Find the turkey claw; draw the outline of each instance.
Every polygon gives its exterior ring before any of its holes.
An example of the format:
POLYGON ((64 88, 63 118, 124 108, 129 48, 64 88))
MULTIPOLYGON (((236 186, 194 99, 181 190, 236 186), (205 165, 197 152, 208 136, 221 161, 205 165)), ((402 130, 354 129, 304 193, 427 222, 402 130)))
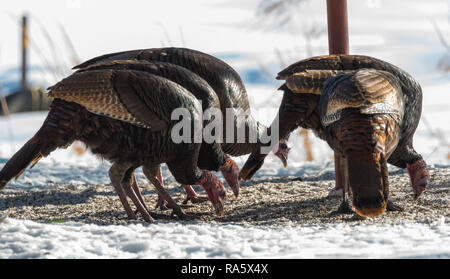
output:
POLYGON ((185 200, 181 203, 185 205, 190 201, 191 201, 191 203, 195 204, 200 203, 204 203, 202 202, 208 201, 208 199, 207 197, 195 196, 187 196, 185 200))
POLYGON ((224 216, 224 212, 223 203, 224 202, 220 201, 215 204, 214 205, 214 206, 217 216, 224 216))
POLYGON ((186 214, 185 214, 181 208, 177 208, 173 209, 173 210, 171 214, 171 218, 172 217, 176 216, 181 219, 185 219, 190 216, 186 214))
POLYGON ((161 199, 159 199, 156 204, 155 206, 155 210, 156 209, 160 208, 158 209, 165 211, 163 210, 168 210, 167 203, 165 200, 161 199))
POLYGON ((389 211, 403 211, 403 208, 397 205, 390 201, 388 201, 387 204, 386 210, 389 211))

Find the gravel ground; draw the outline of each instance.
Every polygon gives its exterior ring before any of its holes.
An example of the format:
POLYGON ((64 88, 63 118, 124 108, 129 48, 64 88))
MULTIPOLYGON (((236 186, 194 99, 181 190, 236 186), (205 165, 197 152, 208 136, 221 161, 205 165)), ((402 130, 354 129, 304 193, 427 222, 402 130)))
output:
MULTIPOLYGON (((328 192, 334 188, 334 173, 326 173, 314 178, 276 177, 259 178, 248 182, 242 182, 240 195, 237 199, 232 196, 231 190, 227 188, 227 199, 224 206, 226 215, 219 217, 214 214, 210 203, 181 205, 190 222, 206 222, 215 223, 226 222, 238 224, 264 225, 281 224, 289 221, 299 225, 322 223, 356 222, 394 224, 399 224, 409 222, 430 223, 442 216, 450 219, 450 168, 429 167, 431 182, 427 189, 416 203, 412 202, 413 196, 408 175, 404 170, 398 170, 390 173, 390 196, 392 201, 405 209, 401 212, 387 212, 380 217, 363 219, 353 214, 334 214, 341 201, 340 197, 328 197, 328 192)), ((144 222, 139 214, 137 220, 128 220, 119 200, 111 185, 96 185, 91 187, 72 185, 50 185, 47 189, 18 190, 7 188, 0 192, 0 214, 11 218, 31 220, 48 223, 59 223, 74 221, 104 225, 114 224, 121 225, 144 222)), ((180 205, 184 198, 184 190, 174 181, 166 181, 166 189, 180 205)), ((151 185, 141 183, 142 192, 148 206, 153 207, 156 203, 157 194, 151 185)), ((174 220, 170 210, 152 210, 157 219, 174 220)), ((199 194, 204 195, 203 190, 195 186, 199 194)))

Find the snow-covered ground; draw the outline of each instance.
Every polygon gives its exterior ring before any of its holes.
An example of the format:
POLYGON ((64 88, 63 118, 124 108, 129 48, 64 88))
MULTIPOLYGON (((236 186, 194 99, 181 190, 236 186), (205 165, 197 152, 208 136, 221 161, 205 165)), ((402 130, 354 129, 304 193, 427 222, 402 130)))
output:
POLYGON ((102 226, 78 223, 57 224, 45 224, 28 221, 9 219, 2 222, 0 229, 0 252, 2 258, 132 258, 311 258, 450 258, 450 225, 442 218, 431 224, 406 224, 391 226, 374 225, 368 226, 354 225, 328 225, 314 224, 300 227, 293 224, 266 227, 240 226, 232 224, 200 224, 180 222, 159 222, 150 225, 136 224, 125 226, 102 226))
MULTIPOLYGON (((211 224, 177 221, 121 226, 102 226, 80 223, 46 224, 7 218, 0 223, 0 258, 256 258, 414 257, 425 258, 450 257, 450 221, 441 216, 429 224, 402 223, 397 225, 345 224, 322 224, 248 227, 232 224, 211 224)), ((435 67, 445 51, 434 31, 430 20, 434 20, 450 40, 449 12, 447 1, 349 1, 351 51, 384 59, 405 69, 419 80, 424 91, 423 117, 414 139, 415 146, 429 164, 450 166, 450 128, 448 124, 450 117, 450 75, 437 72, 435 67)), ((279 84, 270 79, 281 67, 306 57, 303 36, 292 27, 278 30, 263 30, 251 28, 258 0, 248 1, 222 1, 214 4, 204 1, 189 1, 189 7, 184 0, 174 3, 192 12, 169 15, 168 9, 173 1, 161 1, 157 17, 151 25, 159 25, 166 14, 171 20, 165 26, 167 32, 178 39, 178 26, 182 26, 187 46, 216 54, 238 70, 246 83, 251 105, 255 118, 269 125, 277 111, 282 95, 275 91, 279 84), (287 54, 280 58, 275 49, 287 54)), ((31 170, 27 170, 20 179, 7 185, 8 188, 31 189, 35 187, 45 187, 52 182, 64 185, 77 184, 86 187, 97 184, 110 184, 107 172, 110 164, 87 153, 79 156, 70 150, 59 150, 42 160, 31 170)), ((66 7, 59 7, 63 14, 72 12, 72 16, 67 16, 67 26, 85 59, 101 53, 143 47, 159 47, 164 40, 167 46, 168 37, 162 33, 152 36, 151 32, 142 34, 153 38, 138 42, 133 33, 128 44, 122 29, 107 14, 104 19, 117 29, 117 34, 96 32, 97 25, 86 36, 91 37, 93 33, 98 43, 95 47, 80 38, 73 22, 80 8, 88 12, 84 21, 88 23, 95 14, 87 1, 66 1, 66 7), (116 41, 120 48, 113 46, 116 41)), ((273 155, 269 156, 257 176, 313 176, 324 168, 332 172, 332 153, 326 144, 311 136, 314 162, 306 162, 302 137, 295 133, 290 138, 291 150, 288 169, 284 169, 273 155)), ((0 119, 0 166, 36 132, 45 118, 45 113, 23 113, 0 119)), ((320 26, 325 20, 325 1, 311 1, 308 7, 320 26)), ((327 49, 326 35, 311 41, 314 55, 326 54, 327 49)), ((140 28, 138 16, 128 23, 128 28, 140 28)), ((46 18, 46 11, 39 7, 34 7, 41 17, 46 18)), ((241 167, 245 161, 246 156, 234 159, 241 167)), ((120 7, 112 6, 112 13, 121 12, 120 7)), ((22 0, 21 7, 33 4, 22 0)), ((138 180, 144 180, 142 173, 138 171, 138 180)), ((11 11, 18 11, 19 7, 11 6, 11 11)), ((171 175, 164 169, 164 176, 171 175)), ((101 26, 108 30, 114 27, 101 26)), ((173 45, 181 45, 177 40, 173 45)), ((80 28, 89 28, 82 24, 80 28)))

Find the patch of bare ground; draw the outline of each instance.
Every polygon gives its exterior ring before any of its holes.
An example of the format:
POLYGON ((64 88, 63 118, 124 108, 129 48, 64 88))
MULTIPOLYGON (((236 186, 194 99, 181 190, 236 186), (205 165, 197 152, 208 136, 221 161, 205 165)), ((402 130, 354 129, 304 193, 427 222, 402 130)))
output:
MULTIPOLYGON (((260 178, 241 183, 241 192, 239 198, 234 198, 230 189, 227 189, 227 198, 224 205, 226 216, 215 216, 210 203, 181 205, 185 197, 184 190, 174 181, 166 181, 166 188, 171 195, 189 217, 183 221, 171 215, 171 210, 153 209, 158 197, 152 185, 141 182, 141 189, 147 205, 156 219, 177 222, 214 223, 228 223, 248 225, 271 225, 289 223, 296 225, 306 225, 340 223, 399 224, 412 222, 430 223, 443 216, 450 219, 450 168, 429 167, 431 182, 418 201, 414 203, 412 190, 407 172, 400 170, 390 173, 390 199, 405 210, 401 212, 388 212, 377 218, 358 219, 355 214, 338 214, 334 212, 339 206, 341 197, 328 197, 328 192, 334 188, 334 177, 324 175, 314 178, 276 177, 260 178)), ((72 221, 105 225, 122 225, 145 222, 139 214, 137 221, 128 219, 112 186, 108 185, 83 186, 69 185, 51 185, 46 189, 19 190, 7 188, 0 192, 0 211, 3 216, 7 215, 11 218, 32 220, 49 223, 60 223, 72 221)), ((195 186, 201 196, 205 194, 201 188, 195 186)))

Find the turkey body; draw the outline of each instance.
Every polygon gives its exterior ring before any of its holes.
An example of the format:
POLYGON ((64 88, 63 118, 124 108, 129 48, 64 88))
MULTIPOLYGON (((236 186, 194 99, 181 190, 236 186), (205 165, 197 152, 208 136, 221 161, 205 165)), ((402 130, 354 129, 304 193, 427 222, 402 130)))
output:
MULTIPOLYGON (((185 161, 188 157, 190 162, 196 161, 191 152, 200 148, 194 144, 175 144, 170 138, 170 129, 166 129, 156 132, 123 121, 92 113, 79 104, 56 98, 52 103, 50 112, 44 124, 44 129, 37 134, 42 137, 47 136, 46 146, 41 148, 40 152, 42 156, 46 156, 59 147, 69 146, 75 139, 81 141, 94 153, 114 164, 125 162, 130 165, 132 169, 145 165, 153 165, 166 162, 171 170, 179 169, 172 164, 178 161, 185 161), (57 137, 54 135, 62 135, 57 137)), ((186 182, 198 179, 200 173, 197 168, 193 173, 186 173, 178 170, 180 180, 186 182), (189 177, 184 174, 191 174, 195 177, 189 177)))
MULTIPOLYGON (((377 149, 383 147, 383 160, 377 155, 378 162, 384 160, 401 168, 408 168, 413 188, 416 196, 420 195, 426 184, 429 176, 426 170, 426 165, 421 156, 414 149, 412 145, 414 133, 420 120, 422 100, 422 92, 419 84, 408 74, 396 66, 372 57, 355 55, 327 55, 302 60, 290 66, 278 74, 277 79, 285 80, 284 84, 279 88, 285 92, 279 109, 279 138, 286 138, 295 128, 300 127, 312 129, 319 138, 327 141, 332 148, 344 157, 348 158, 346 151, 350 149, 341 144, 344 136, 349 139, 346 143, 365 145, 365 154, 380 154, 377 149), (397 100, 390 109, 396 108, 396 113, 386 113, 382 110, 385 106, 386 100, 380 97, 388 89, 392 91, 389 98, 397 100), (359 77, 363 76, 362 72, 366 74, 368 80, 363 89, 357 87, 359 77), (358 114, 363 107, 363 105, 374 104, 373 110, 358 114), (344 93, 330 99, 331 92, 335 92, 331 88, 344 93), (374 142, 379 142, 378 147, 372 146, 374 142), (365 94, 369 92, 375 95, 365 94)), ((241 170, 241 177, 248 180, 262 166, 265 156, 257 152, 253 152, 241 170)), ((377 178, 372 189, 384 184, 377 178)), ((386 170, 379 167, 376 175, 380 176, 386 170)), ((349 181, 355 181, 353 170, 349 181)), ((374 211, 381 212, 380 208, 374 211)), ((359 160, 349 160, 354 162, 359 160)))
POLYGON ((206 81, 215 92, 220 103, 220 108, 223 114, 223 131, 222 148, 225 153, 234 156, 239 156, 251 153, 255 148, 259 148, 259 141, 263 134, 267 132, 267 127, 254 119, 250 112, 250 108, 247 93, 244 85, 238 73, 231 67, 220 59, 202 52, 190 49, 182 48, 154 48, 152 49, 144 49, 121 52, 108 54, 93 58, 73 68, 76 69, 82 69, 100 63, 122 60, 157 61, 165 62, 177 65, 183 67, 196 74, 206 81), (239 123, 234 117, 234 136, 232 141, 227 140, 227 119, 225 114, 227 109, 233 111, 236 115, 240 112, 246 112, 243 121, 239 123), (246 132, 244 142, 241 143, 237 141, 237 131, 239 126, 243 124, 246 132), (250 132, 256 135, 256 139, 253 143, 249 137, 250 132))
MULTIPOLYGON (((82 69, 78 72, 98 70, 119 70, 140 71, 152 74, 169 80, 181 86, 191 93, 197 100, 201 101, 202 111, 204 112, 210 109, 220 110, 220 103, 214 91, 205 80, 188 70, 180 66, 166 62, 152 61, 151 62, 135 60, 113 60, 115 61, 97 63, 82 69)), ((218 171, 220 166, 224 165, 228 158, 223 152, 219 143, 221 139, 217 137, 210 143, 202 142, 200 152, 201 156, 197 163, 200 168, 209 170, 218 171)), ((212 121, 204 119, 203 126, 207 125, 212 121)))

